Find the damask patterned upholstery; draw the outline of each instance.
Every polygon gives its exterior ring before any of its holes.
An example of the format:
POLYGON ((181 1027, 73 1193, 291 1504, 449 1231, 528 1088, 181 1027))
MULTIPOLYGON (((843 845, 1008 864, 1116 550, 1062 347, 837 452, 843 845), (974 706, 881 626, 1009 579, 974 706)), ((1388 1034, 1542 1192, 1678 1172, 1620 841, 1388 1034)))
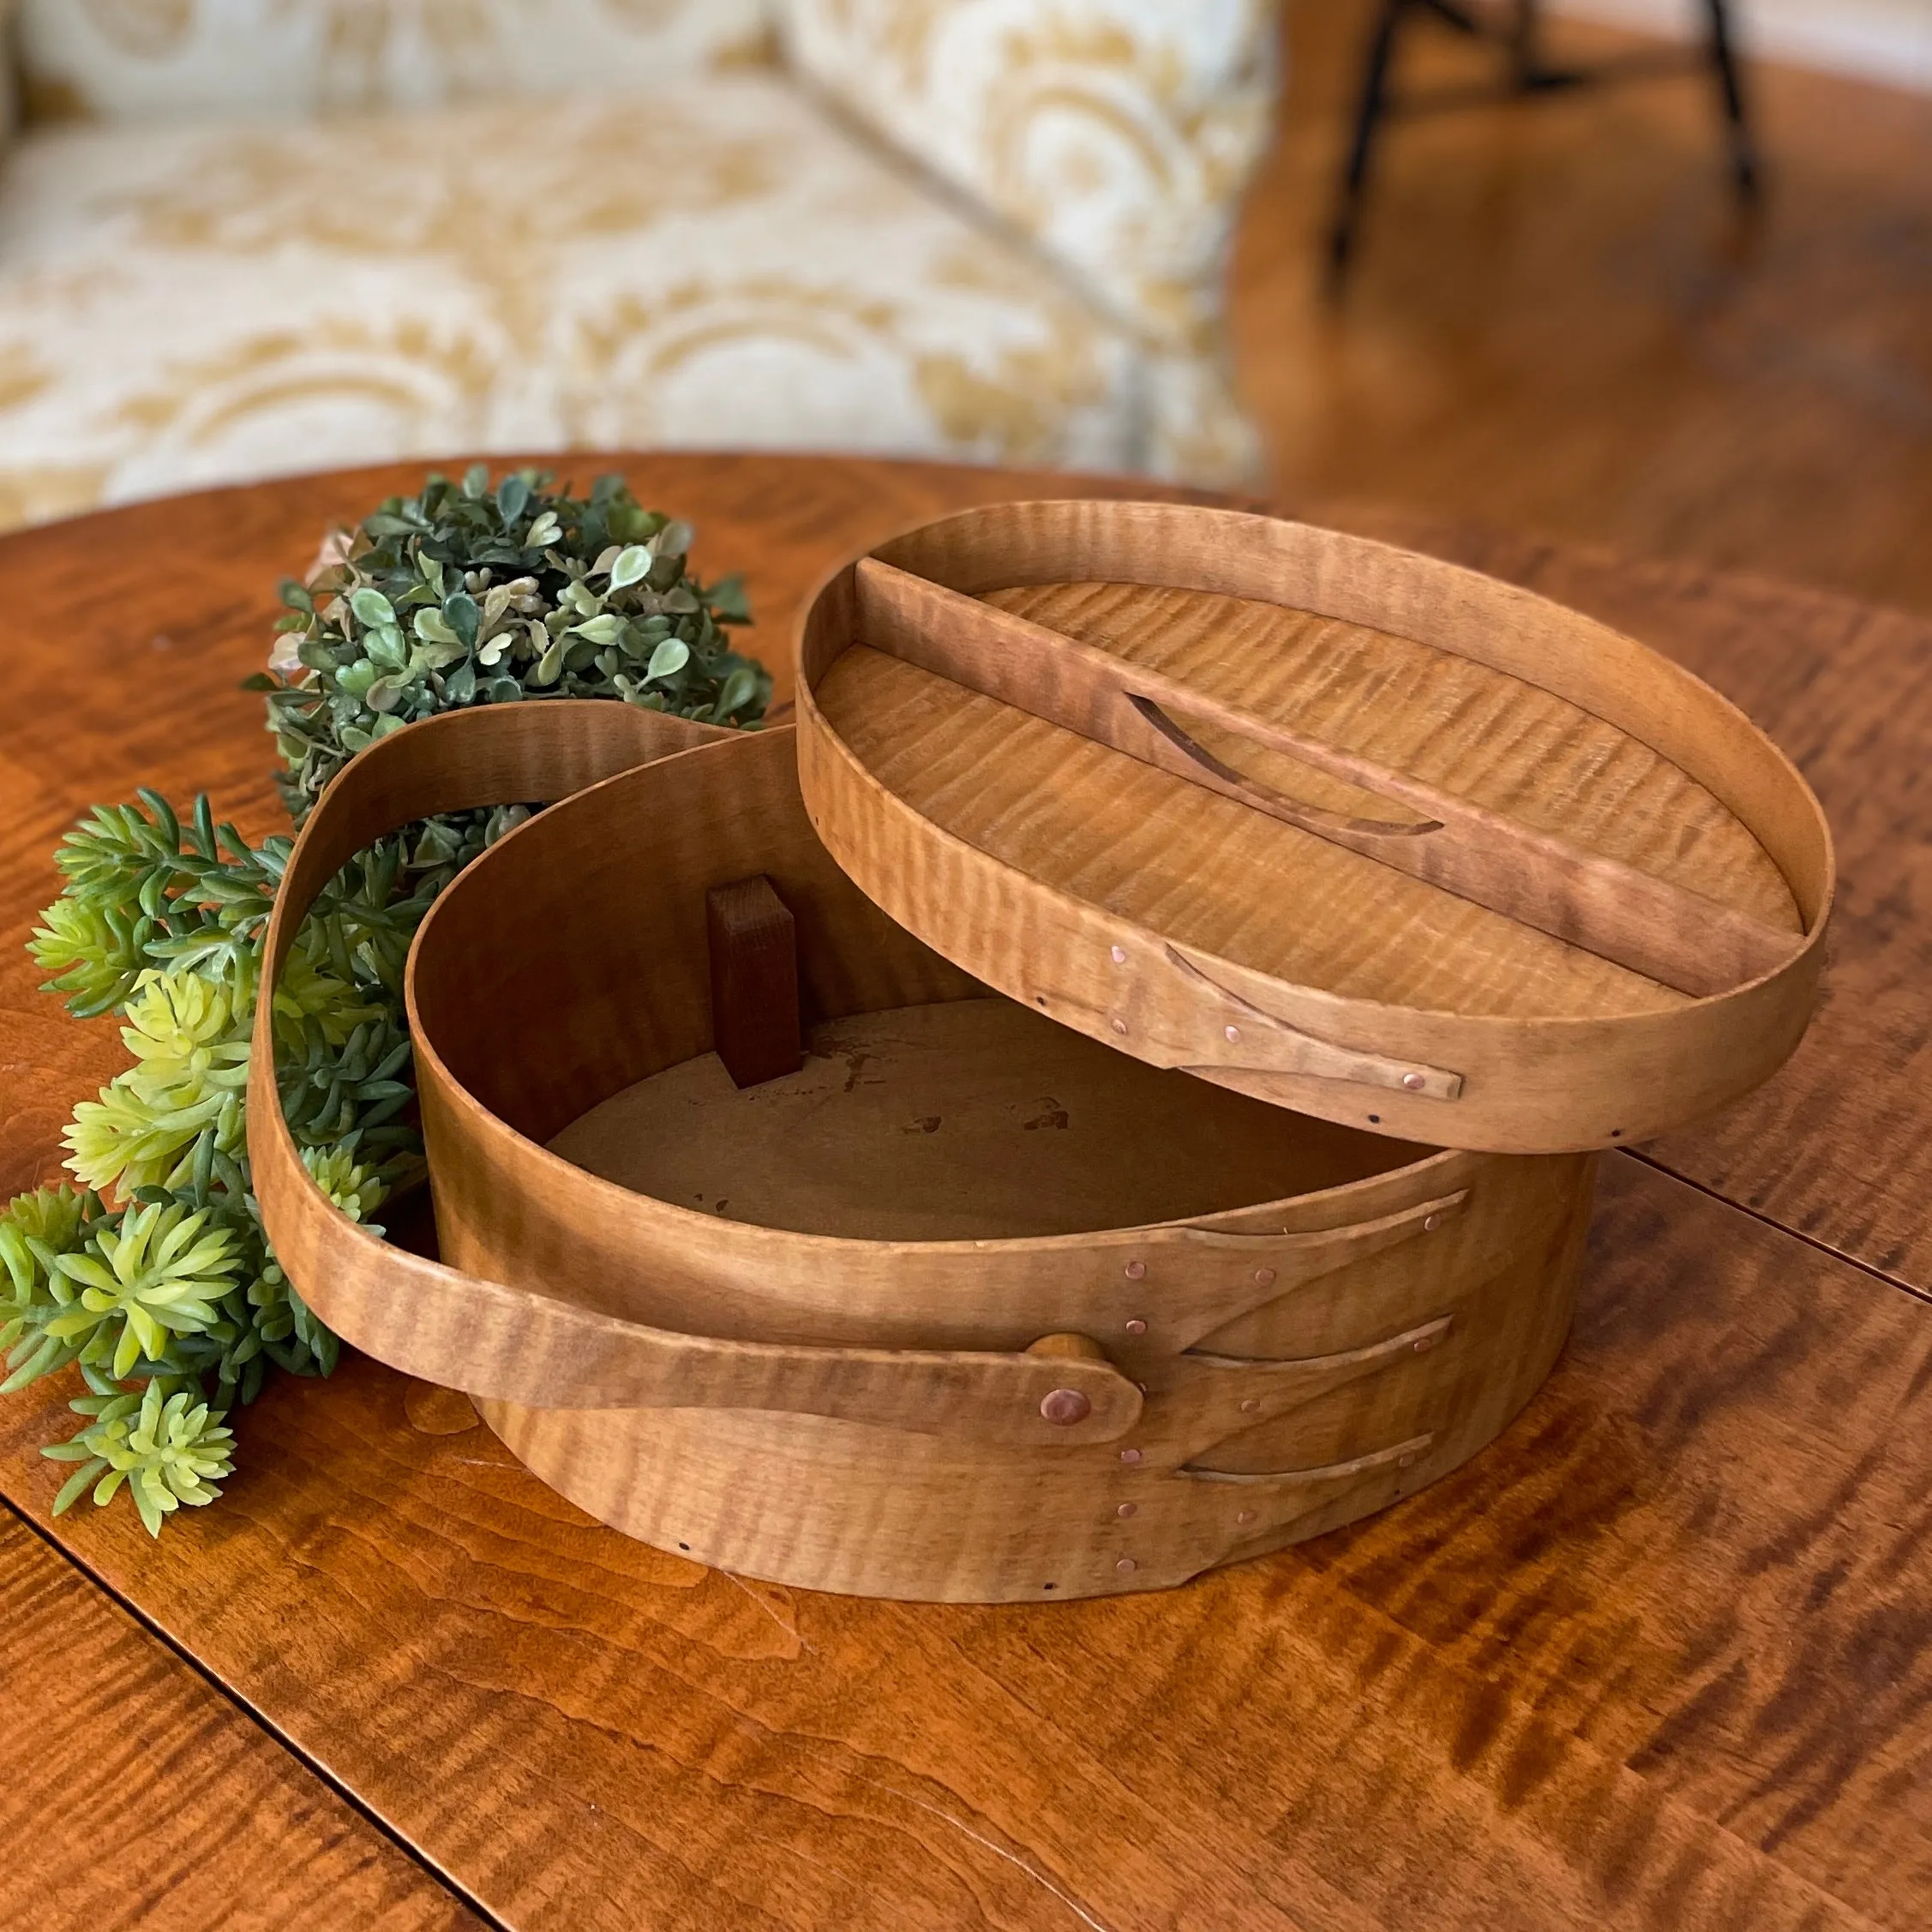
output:
POLYGON ((1189 349, 1213 310, 1239 195, 1266 142, 1275 84, 1275 0, 783 0, 783 40, 795 68, 885 139, 989 208, 1073 268, 1097 297, 1154 340, 1189 349))
POLYGON ((28 102, 42 113, 113 119, 218 113, 271 114, 424 104, 482 96, 627 92, 711 68, 759 59, 769 45, 765 0, 19 0, 21 66, 28 102))
POLYGON ((1253 469, 1258 454, 1249 425, 1234 408, 1226 375, 1224 294, 1227 259, 1241 193, 1266 144, 1276 87, 1277 0, 782 0, 782 39, 795 69, 896 147, 991 211, 1071 273, 1095 302, 1137 333, 1144 345, 1149 434, 1170 472, 1223 481, 1253 469))
POLYGON ((779 80, 740 77, 631 103, 501 103, 290 128, 64 129, 28 137, 0 177, 0 518, 9 520, 243 475, 468 447, 737 445, 849 447, 1119 468, 1143 464, 1135 346, 1050 275, 872 157, 779 80))
MULTIPOLYGON (((996 214, 933 186, 929 174, 825 110, 780 68, 727 72, 754 0, 23 0, 111 34, 129 64, 92 63, 56 106, 92 106, 94 119, 29 126, 0 164, 0 526, 161 491, 285 470, 469 449, 633 446, 827 447, 1131 471, 1216 483, 1244 473, 1254 445, 1224 379, 1213 289, 1222 241, 1177 243, 1176 196, 1223 237, 1239 174, 1233 135, 1215 134, 1215 165, 1185 162, 1185 127, 1211 120, 1209 68, 1183 87, 1179 72, 1203 48, 1095 40, 1092 70, 1107 109, 1077 95, 1077 62, 1063 61, 1015 140, 1043 218, 1017 235, 1019 201, 1002 188, 996 214), (380 53, 257 116, 159 116, 136 84, 138 23, 180 53, 218 14, 277 28, 363 14, 389 23, 380 53), (513 39, 539 15, 590 31, 600 16, 665 29, 651 75, 557 99, 444 100, 482 83, 452 20, 469 16, 513 39), (1137 112, 1135 174, 1101 133, 1139 87, 1167 104, 1137 112), (441 103, 358 115, 338 105, 369 88, 385 99, 413 62, 409 86, 441 103), (1102 258, 1124 273, 1144 246, 1149 277, 1131 300, 1102 258), (1058 197, 1086 183, 1088 217, 1075 222, 1058 197)), ((1040 21, 1125 16, 1133 0, 1039 0, 1040 21)), ((1252 89, 1225 34, 1221 83, 1252 89)), ((922 0, 935 17, 966 13, 992 0, 922 0)), ((519 79, 540 97, 550 86, 534 56, 519 79)), ((211 55, 195 86, 235 75, 211 55)), ((30 74, 45 105, 51 67, 30 74)))

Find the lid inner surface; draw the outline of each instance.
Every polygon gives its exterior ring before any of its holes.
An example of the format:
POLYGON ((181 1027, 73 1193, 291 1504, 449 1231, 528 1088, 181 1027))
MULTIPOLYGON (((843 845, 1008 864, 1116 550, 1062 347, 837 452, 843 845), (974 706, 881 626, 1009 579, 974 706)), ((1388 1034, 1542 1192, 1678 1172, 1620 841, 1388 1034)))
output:
MULTIPOLYGON (((1687 996, 1532 927, 893 657, 854 647, 830 667, 818 695, 827 720, 876 777, 936 825, 1047 884, 1186 944, 1300 984, 1409 1007, 1515 1017, 1629 1013, 1683 1005, 1687 996)), ((1270 603, 1199 591, 1080 582, 991 591, 983 601, 1186 682, 1191 688, 1360 754, 1797 934, 1803 925, 1785 880, 1748 827, 1684 771, 1615 726, 1505 673, 1416 641, 1270 603)), ((1399 824, 1413 813, 1179 712, 1188 733, 1249 779, 1304 802, 1399 824)))

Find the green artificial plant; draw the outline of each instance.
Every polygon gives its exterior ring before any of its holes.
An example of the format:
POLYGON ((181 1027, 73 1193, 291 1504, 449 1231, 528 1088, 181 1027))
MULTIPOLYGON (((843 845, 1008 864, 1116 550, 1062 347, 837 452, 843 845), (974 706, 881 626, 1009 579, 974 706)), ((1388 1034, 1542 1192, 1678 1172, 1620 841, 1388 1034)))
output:
MULTIPOLYGON (((249 1177, 245 1094, 263 937, 292 840, 278 835, 253 848, 201 797, 185 816, 145 789, 135 803, 96 808, 56 854, 65 884, 29 946, 76 1017, 118 1014, 132 1064, 76 1111, 64 1137, 75 1180, 19 1197, 0 1214, 0 1393, 77 1367, 88 1392, 71 1404, 85 1425, 45 1455, 77 1466, 53 1505, 57 1515, 88 1492, 102 1505, 125 1486, 151 1533, 181 1504, 206 1504, 234 1467, 229 1411, 255 1398, 270 1368, 326 1376, 339 1346, 282 1273, 266 1239, 249 1177)), ((602 477, 585 499, 530 471, 492 481, 480 465, 457 483, 433 475, 418 497, 393 499, 325 545, 307 581, 283 585, 286 614, 262 688, 284 768, 278 785, 297 827, 334 773, 375 738, 443 710, 559 697, 609 699, 718 723, 756 727, 770 696, 770 676, 725 638, 747 615, 735 579, 707 587, 688 572, 689 526, 641 507, 620 477, 602 477)), ((363 1221, 423 1173, 400 977, 411 937, 437 892, 465 865, 544 801, 421 820, 359 855, 316 900, 274 993, 273 1032, 281 1104, 310 1172, 342 1210, 363 1221)))

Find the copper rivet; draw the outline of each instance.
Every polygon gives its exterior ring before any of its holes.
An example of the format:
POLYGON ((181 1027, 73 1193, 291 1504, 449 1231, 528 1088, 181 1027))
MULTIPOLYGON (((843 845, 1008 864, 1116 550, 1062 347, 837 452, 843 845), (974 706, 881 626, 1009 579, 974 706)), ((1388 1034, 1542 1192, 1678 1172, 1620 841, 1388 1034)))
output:
POLYGON ((1112 960, 1117 964, 1125 964, 1128 957, 1125 949, 1118 945, 1114 945, 1110 949, 1112 960))
POLYGON ((1125 1263, 1124 1273, 1127 1279, 1136 1281, 1143 1280, 1147 1273, 1145 1262, 1137 1259, 1125 1263))
POLYGON ((1253 1279, 1257 1285, 1263 1287, 1272 1284, 1276 1278, 1276 1271, 1271 1268, 1263 1267, 1256 1271, 1253 1279))
POLYGON ((1110 1023, 1113 1031, 1119 1035, 1126 1035, 1129 1028, 1125 1021, 1116 1017, 1112 1020, 1110 1023))
POLYGON ((1257 1398, 1246 1398, 1242 1401, 1239 1405, 1241 1410, 1245 1413, 1251 1413, 1258 1410, 1260 1405, 1257 1398))
POLYGON ((1124 1557, 1117 1561, 1115 1567, 1118 1571, 1123 1574, 1133 1572, 1137 1567, 1135 1560, 1131 1557, 1124 1557))
POLYGON ((1433 1338, 1425 1337, 1417 1341, 1413 1346, 1415 1352, 1424 1352, 1431 1347, 1433 1338))
POLYGON ((1137 1317, 1129 1319, 1125 1324, 1125 1333, 1137 1336, 1146 1334, 1147 1323, 1144 1320, 1137 1317))
POLYGON ((1402 1075, 1401 1084, 1407 1089, 1412 1091, 1419 1091, 1424 1089, 1426 1083, 1425 1077, 1419 1072, 1411 1071, 1402 1075))
POLYGON ((1239 1043, 1240 1037, 1239 1028, 1231 1024, 1224 1029, 1225 1036, 1230 1043, 1239 1043))
POLYGON ((1133 1465, 1139 1465, 1143 1461, 1143 1452, 1137 1449, 1125 1449, 1119 1452, 1119 1459, 1124 1464, 1133 1465))
POLYGON ((1423 1224, 1424 1231, 1431 1233, 1438 1230, 1443 1224, 1443 1216, 1439 1214, 1431 1214, 1425 1220, 1423 1224))
POLYGON ((1059 1426, 1069 1426, 1084 1420, 1091 1413, 1092 1405, 1089 1397, 1079 1389, 1057 1389, 1049 1392, 1040 1402, 1040 1413, 1048 1423, 1059 1426))
POLYGON ((1244 1509, 1238 1512, 1235 1520, 1238 1524, 1247 1524, 1256 1521, 1256 1512, 1251 1509, 1244 1509))
POLYGON ((1137 1505, 1131 1502, 1125 1502, 1118 1505, 1116 1514, 1118 1517, 1125 1518, 1133 1516, 1137 1511, 1137 1505))

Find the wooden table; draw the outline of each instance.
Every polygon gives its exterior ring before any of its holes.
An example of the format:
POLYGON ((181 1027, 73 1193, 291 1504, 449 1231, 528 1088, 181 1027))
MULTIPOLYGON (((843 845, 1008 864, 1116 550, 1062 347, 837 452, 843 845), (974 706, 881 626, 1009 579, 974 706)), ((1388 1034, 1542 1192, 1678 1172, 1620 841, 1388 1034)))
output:
MULTIPOLYGON (((1845 874, 1831 997, 1809 1042, 1776 1083, 1725 1118, 1606 1164, 1601 1216, 1573 1342, 1549 1384, 1500 1443, 1437 1486, 1356 1528, 1161 1595, 1025 1609, 930 1608, 813 1596, 706 1570, 601 1529, 522 1472, 459 1399, 352 1359, 326 1384, 282 1379, 242 1421, 243 1466, 221 1503, 148 1540, 129 1509, 46 1518, 61 1471, 33 1451, 67 1430, 63 1386, 0 1401, 0 1923, 9 1927, 357 1927, 1000 1929, 1733 1929, 1923 1928, 1932 1916, 1932 626, 1821 596, 1338 510, 1330 516, 1513 576, 1619 623, 1713 676, 1797 755, 1835 819, 1845 874)), ((0 999, 5 1043, 0 1179, 11 1191, 52 1174, 69 1108, 121 1064, 111 1026, 80 1027, 39 993, 19 944, 54 886, 47 855, 79 810, 148 781, 178 796, 204 785, 252 836, 277 825, 257 700, 233 688, 261 657, 279 574, 302 567, 324 525, 419 477, 415 466, 149 505, 0 542, 0 999)), ((644 495, 696 521, 705 567, 747 569, 768 656, 819 570, 903 522, 1053 481, 865 461, 644 458, 623 462, 644 495)))

